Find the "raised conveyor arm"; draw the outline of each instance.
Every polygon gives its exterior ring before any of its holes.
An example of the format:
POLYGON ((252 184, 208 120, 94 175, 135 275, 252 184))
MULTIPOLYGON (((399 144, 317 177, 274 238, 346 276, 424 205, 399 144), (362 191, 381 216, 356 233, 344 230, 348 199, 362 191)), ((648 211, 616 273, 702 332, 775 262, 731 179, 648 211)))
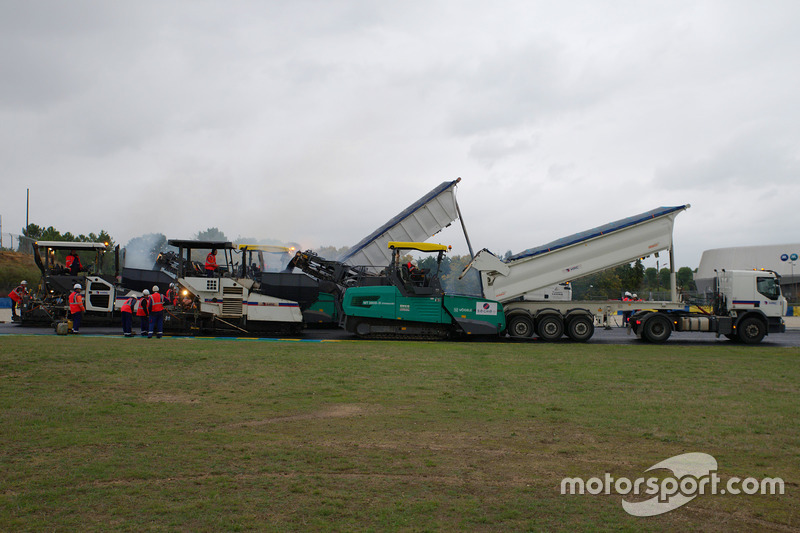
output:
POLYGON ((689 208, 689 204, 681 206, 657 208, 647 212, 557 240, 542 246, 526 250, 504 261, 485 249, 480 251, 462 273, 462 278, 471 267, 480 271, 485 297, 505 302, 523 297, 526 293, 589 275, 663 250, 672 249, 672 233, 674 221, 677 214, 689 208))

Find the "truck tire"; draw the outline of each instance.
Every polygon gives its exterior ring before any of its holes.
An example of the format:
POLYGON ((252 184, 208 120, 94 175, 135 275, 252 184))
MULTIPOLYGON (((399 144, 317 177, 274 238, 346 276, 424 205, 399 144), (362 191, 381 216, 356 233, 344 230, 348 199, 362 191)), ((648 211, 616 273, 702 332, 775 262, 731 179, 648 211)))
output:
POLYGON ((532 336, 534 331, 533 322, 530 316, 526 315, 514 315, 508 319, 507 331, 510 336, 516 338, 527 338, 532 336))
POLYGON ((671 334, 672 330, 670 321, 667 317, 661 314, 655 314, 646 320, 642 326, 642 338, 648 342, 653 343, 661 343, 667 340, 671 334))
POLYGON ((542 340, 550 342, 558 340, 563 336, 564 330, 564 325, 560 316, 554 315, 547 315, 538 320, 536 331, 537 329, 537 334, 542 340))
POLYGON ((763 322, 757 318, 753 317, 749 317, 741 321, 737 328, 740 341, 746 344, 759 344, 766 334, 766 328, 763 322))
POLYGON ((568 321, 567 327, 567 335, 572 341, 579 342, 586 342, 593 336, 594 330, 594 325, 593 320, 586 316, 577 316, 568 321))

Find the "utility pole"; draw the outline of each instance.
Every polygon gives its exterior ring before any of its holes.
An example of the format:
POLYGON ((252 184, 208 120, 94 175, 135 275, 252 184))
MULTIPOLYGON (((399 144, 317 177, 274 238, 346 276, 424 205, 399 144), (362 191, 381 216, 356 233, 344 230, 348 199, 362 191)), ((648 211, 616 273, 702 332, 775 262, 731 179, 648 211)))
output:
POLYGON ((26 191, 26 218, 25 233, 27 234, 29 223, 29 196, 30 198, 29 192, 29 188, 27 188, 26 191))

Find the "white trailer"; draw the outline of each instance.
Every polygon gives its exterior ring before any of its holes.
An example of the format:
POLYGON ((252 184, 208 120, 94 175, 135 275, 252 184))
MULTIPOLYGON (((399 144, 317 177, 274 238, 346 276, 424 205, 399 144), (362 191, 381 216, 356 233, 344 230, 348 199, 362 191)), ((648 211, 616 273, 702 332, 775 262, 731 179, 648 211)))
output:
POLYGON ((609 316, 625 310, 633 314, 627 325, 633 333, 650 342, 664 342, 673 331, 709 331, 749 343, 760 342, 765 334, 786 331, 782 318, 786 311, 786 300, 780 295, 779 276, 773 272, 732 271, 719 276, 717 299, 713 314, 691 313, 678 297, 674 262, 672 234, 675 216, 691 206, 687 205, 659 208, 554 241, 545 245, 527 250, 503 260, 485 249, 478 252, 462 273, 462 278, 471 267, 479 270, 484 296, 503 303, 509 336, 522 338, 531 337, 535 333, 544 340, 553 341, 565 335, 575 341, 585 342, 593 335, 595 321, 607 323, 609 316), (670 258, 671 299, 667 301, 631 302, 625 301, 582 301, 528 301, 525 296, 547 287, 566 282, 666 250, 670 258))

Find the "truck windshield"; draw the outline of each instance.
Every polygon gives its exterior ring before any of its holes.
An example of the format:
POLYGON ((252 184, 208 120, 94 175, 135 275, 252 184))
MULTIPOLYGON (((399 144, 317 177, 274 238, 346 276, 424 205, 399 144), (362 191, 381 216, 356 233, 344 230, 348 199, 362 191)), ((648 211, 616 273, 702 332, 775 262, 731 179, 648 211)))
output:
POLYGON ((757 292, 771 300, 777 300, 780 295, 780 289, 775 279, 771 277, 757 277, 757 292))

